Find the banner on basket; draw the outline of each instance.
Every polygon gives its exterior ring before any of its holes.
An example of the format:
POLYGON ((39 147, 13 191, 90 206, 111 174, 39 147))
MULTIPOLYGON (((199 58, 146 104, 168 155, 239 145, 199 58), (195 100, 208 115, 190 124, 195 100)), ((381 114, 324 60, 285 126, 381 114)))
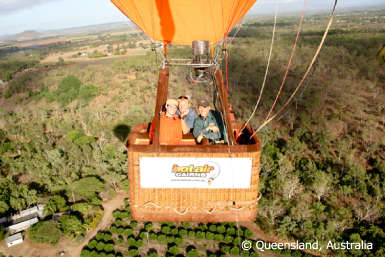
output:
POLYGON ((140 157, 140 182, 142 188, 215 188, 250 188, 252 158, 180 158, 150 157, 140 157))

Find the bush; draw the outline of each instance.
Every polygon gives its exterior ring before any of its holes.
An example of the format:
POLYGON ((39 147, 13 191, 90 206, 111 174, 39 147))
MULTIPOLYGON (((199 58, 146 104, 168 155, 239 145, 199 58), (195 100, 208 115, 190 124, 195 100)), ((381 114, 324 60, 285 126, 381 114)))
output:
POLYGON ((286 256, 290 256, 291 254, 291 249, 284 249, 282 252, 282 254, 286 256))
POLYGON ((136 239, 133 237, 129 237, 131 238, 127 238, 127 244, 128 246, 132 246, 136 244, 136 239))
POLYGON ((122 235, 124 234, 125 230, 124 228, 120 227, 119 227, 116 232, 117 234, 122 235))
MULTIPOLYGON (((125 205, 127 205, 131 204, 130 203, 129 199, 125 199, 124 202, 125 205)), ((130 207, 128 206, 125 208, 130 207)))
POLYGON ((172 235, 178 235, 178 229, 176 228, 172 228, 170 232, 172 235))
POLYGON ((129 236, 133 235, 133 229, 131 228, 127 228, 124 230, 124 234, 127 236, 129 236))
POLYGON ((120 226, 124 223, 123 222, 121 219, 117 219, 115 222, 115 225, 119 227, 120 226))
POLYGON ((239 246, 241 244, 242 240, 242 238, 240 237, 235 237, 233 240, 233 244, 239 246))
POLYGON ((88 248, 93 249, 96 247, 97 243, 97 241, 95 240, 93 240, 88 243, 88 248))
POLYGON ((107 244, 106 243, 104 250, 108 253, 113 251, 115 247, 115 245, 111 243, 107 244))
POLYGON ((189 230, 188 233, 188 237, 193 238, 191 237, 195 237, 195 232, 193 230, 189 230))
POLYGON ((101 241, 97 243, 96 248, 96 249, 100 250, 98 251, 104 250, 105 244, 105 243, 101 241))
POLYGON ((251 230, 247 229, 246 228, 244 234, 247 238, 251 238, 249 237, 253 236, 253 232, 251 230))
POLYGON ((226 232, 226 227, 223 225, 221 225, 216 228, 218 233, 222 234, 226 232))
POLYGON ((132 257, 137 256, 139 252, 137 248, 131 248, 129 251, 129 255, 132 257))
POLYGON ((161 230, 161 231, 163 234, 167 234, 170 233, 170 227, 168 226, 163 226, 161 230))
POLYGON ((251 252, 250 250, 250 257, 259 257, 259 253, 254 251, 253 249, 251 252))
POLYGON ((80 254, 80 257, 89 257, 90 255, 90 251, 88 250, 82 250, 80 254))
POLYGON ((188 232, 186 229, 180 229, 179 232, 179 236, 183 237, 182 238, 186 236, 187 236, 188 232))
POLYGON ((98 233, 97 233, 95 237, 97 239, 95 240, 99 240, 98 241, 103 239, 104 235, 104 233, 100 232, 98 233))
POLYGON ((163 244, 166 240, 166 235, 164 234, 159 234, 157 238, 157 240, 159 244, 163 244))
POLYGON ((224 236, 221 234, 215 234, 214 239, 216 240, 214 241, 221 242, 224 240, 224 236))
POLYGON ((138 226, 138 222, 134 221, 133 220, 130 224, 130 225, 132 228, 136 228, 138 226))
POLYGON ((116 233, 117 229, 115 226, 111 226, 110 231, 112 233, 116 233))
POLYGON ((179 246, 183 244, 184 242, 182 238, 180 237, 175 237, 175 244, 179 246))
POLYGON ((247 250, 242 250, 241 255, 243 257, 249 257, 250 256, 250 252, 247 250))
POLYGON ((214 238, 214 233, 210 232, 206 232, 206 237, 205 235, 206 239, 207 240, 213 240, 214 238))
POLYGON ((9 99, 12 95, 9 91, 6 91, 4 95, 5 100, 6 99, 9 99))
POLYGON ((170 247, 168 251, 176 256, 178 253, 179 255, 179 250, 178 246, 175 245, 171 247, 171 249, 170 247))
POLYGON ((152 231, 154 228, 153 224, 151 223, 147 223, 145 226, 145 230, 148 232, 152 231))
POLYGON ((230 235, 234 235, 236 230, 235 229, 234 227, 229 227, 227 230, 227 234, 230 235))
POLYGON ((191 249, 187 252, 190 257, 198 257, 199 253, 197 249, 195 248, 189 248, 191 249))
POLYGON ((135 244, 136 247, 138 248, 142 248, 143 246, 143 240, 142 239, 138 239, 135 244))
POLYGON ((175 241, 175 237, 173 236, 166 236, 166 242, 169 243, 174 243, 175 241))
POLYGON ((230 254, 234 256, 239 256, 240 252, 239 248, 237 246, 233 246, 230 250, 230 254))
POLYGON ((228 245, 222 245, 220 250, 225 253, 228 253, 230 250, 230 246, 228 245))
POLYGON ((229 235, 226 235, 224 239, 224 242, 229 243, 231 243, 233 241, 233 237, 229 235))
POLYGON ((150 232, 149 239, 152 240, 156 240, 157 238, 157 234, 153 232, 151 234, 150 232))
POLYGON ((199 223, 199 227, 202 231, 206 231, 208 229, 206 224, 202 224, 204 223, 200 224, 199 223))
POLYGON ((294 257, 301 257, 302 255, 302 253, 301 252, 297 250, 298 251, 293 252, 291 255, 294 257))
POLYGON ((216 225, 211 225, 210 224, 209 229, 211 232, 216 232, 217 230, 217 229, 216 225))
POLYGON ((183 221, 182 226, 186 229, 190 228, 191 224, 190 222, 184 222, 183 221))
POLYGON ((111 187, 108 191, 110 197, 115 197, 116 195, 116 193, 114 189, 112 188, 111 187))
POLYGON ((196 235, 196 239, 198 240, 202 240, 201 239, 205 238, 205 232, 199 231, 197 231, 195 237, 196 235))
POLYGON ((114 211, 112 214, 112 216, 116 218, 120 217, 121 213, 121 211, 114 211))

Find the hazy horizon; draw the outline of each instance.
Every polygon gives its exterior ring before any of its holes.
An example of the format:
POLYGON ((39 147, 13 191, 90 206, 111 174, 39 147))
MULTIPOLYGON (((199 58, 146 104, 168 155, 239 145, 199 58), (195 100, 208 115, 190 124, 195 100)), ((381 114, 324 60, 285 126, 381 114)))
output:
MULTIPOLYGON (((68 29, 112 23, 131 21, 121 13, 111 2, 104 0, 95 0, 97 1, 86 0, 80 1, 72 0, 0 0, 0 37, 9 37, 23 32, 27 30, 32 30, 43 33, 48 31, 68 29)), ((345 11, 349 9, 358 9, 385 8, 385 3, 381 0, 369 0, 364 3, 357 0, 340 0, 337 7, 337 13, 345 11)), ((276 6, 276 1, 272 0, 258 0, 246 15, 245 17, 260 15, 274 15, 276 6)), ((295 0, 280 0, 278 7, 278 15, 291 13, 294 14, 301 13, 303 8, 303 1, 295 0)), ((305 11, 305 15, 310 13, 331 11, 334 5, 335 0, 326 0, 322 1, 316 0, 308 0, 305 11)))

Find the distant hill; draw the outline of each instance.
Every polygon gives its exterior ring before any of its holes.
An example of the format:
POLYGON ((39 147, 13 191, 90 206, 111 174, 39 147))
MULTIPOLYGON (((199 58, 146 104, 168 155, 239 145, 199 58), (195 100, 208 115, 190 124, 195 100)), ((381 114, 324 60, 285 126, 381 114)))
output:
POLYGON ((8 40, 12 40, 23 41, 37 39, 42 37, 46 35, 37 32, 33 30, 27 30, 21 33, 20 33, 8 38, 8 40))

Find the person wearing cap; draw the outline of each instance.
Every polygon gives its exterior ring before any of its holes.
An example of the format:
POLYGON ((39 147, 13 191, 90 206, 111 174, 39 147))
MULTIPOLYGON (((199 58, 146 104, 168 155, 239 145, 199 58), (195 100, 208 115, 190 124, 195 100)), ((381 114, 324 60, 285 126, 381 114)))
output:
POLYGON ((190 101, 188 97, 186 96, 180 96, 178 99, 178 109, 176 113, 181 120, 182 124, 182 128, 183 134, 190 133, 194 132, 193 131, 194 122, 196 118, 196 113, 190 106, 190 101))
POLYGON ((198 107, 200 115, 195 119, 193 133, 194 136, 197 140, 199 144, 203 137, 208 138, 212 142, 220 141, 221 139, 220 124, 223 124, 223 122, 218 120, 219 116, 214 113, 219 113, 218 111, 210 110, 210 103, 205 99, 200 99, 198 102, 198 107))
MULTIPOLYGON (((178 101, 174 99, 168 99, 165 106, 166 111, 161 113, 160 118, 160 127, 159 140, 160 144, 169 145, 177 145, 182 139, 182 125, 181 120, 176 114, 178 107, 178 101)), ((150 140, 152 143, 153 137, 153 133, 154 119, 150 129, 150 140)))

